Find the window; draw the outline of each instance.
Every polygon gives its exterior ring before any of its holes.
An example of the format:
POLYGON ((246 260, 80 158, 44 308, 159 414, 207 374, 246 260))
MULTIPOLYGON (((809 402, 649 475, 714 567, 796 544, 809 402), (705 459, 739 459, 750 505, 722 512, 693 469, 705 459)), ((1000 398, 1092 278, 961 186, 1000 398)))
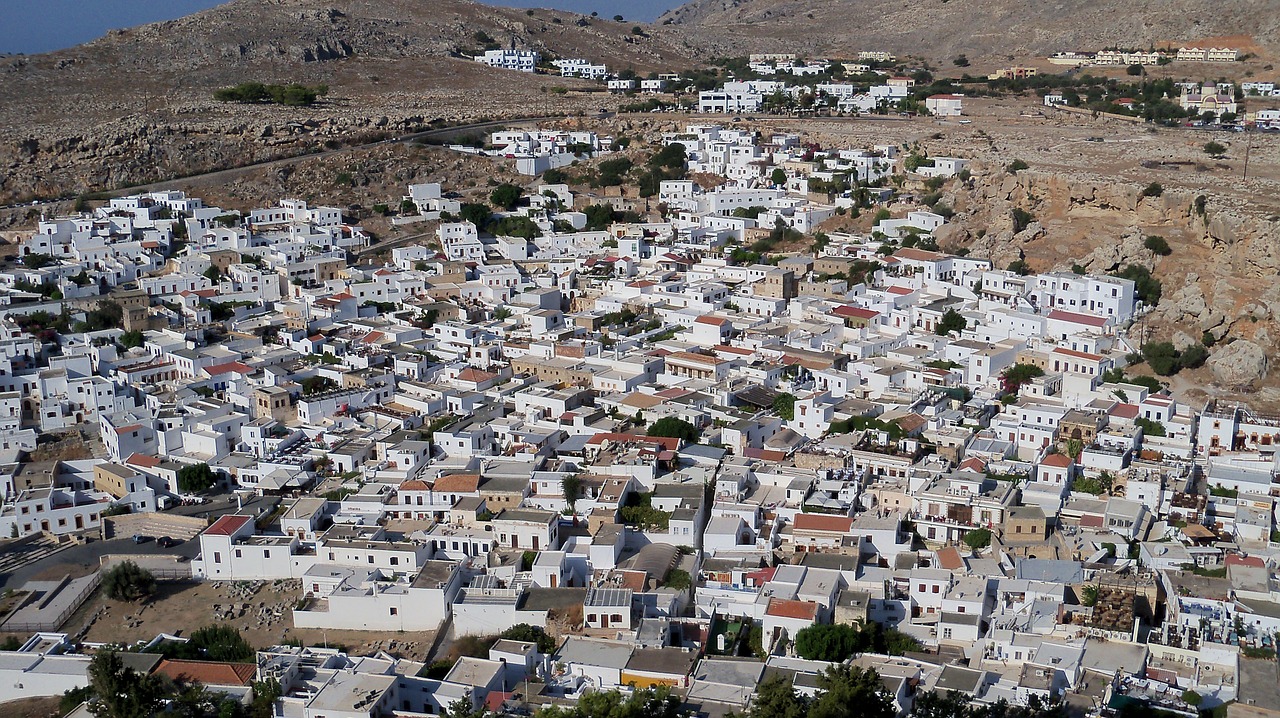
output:
POLYGON ((241 558, 242 556, 242 552, 240 549, 236 549, 234 553, 236 558, 241 558))
POLYGON ((214 563, 221 563, 221 559, 220 552, 214 552, 214 563))
POLYGON ((394 616, 398 615, 398 608, 396 607, 390 607, 389 610, 389 615, 394 616))
POLYGON ((373 562, 374 564, 375 559, 373 555, 369 555, 368 558, 368 563, 372 564, 373 562))
POLYGON ((390 561, 390 565, 395 566, 397 566, 399 561, 399 557, 395 556, 391 556, 389 560, 390 561))

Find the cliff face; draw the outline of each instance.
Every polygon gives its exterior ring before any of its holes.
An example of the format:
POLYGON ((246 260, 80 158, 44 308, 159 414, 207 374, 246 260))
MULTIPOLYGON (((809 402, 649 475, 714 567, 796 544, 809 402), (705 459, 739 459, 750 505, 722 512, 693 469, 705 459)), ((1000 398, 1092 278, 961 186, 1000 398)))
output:
POLYGON ((1268 385, 1266 356, 1280 351, 1280 218, 1267 216, 1246 206, 1216 206, 1214 198, 1184 189, 1165 189, 1157 196, 1144 196, 1142 188, 1126 183, 1088 180, 1066 174, 1025 170, 1016 174, 978 170, 972 179, 944 197, 957 211, 956 222, 938 236, 945 248, 967 247, 971 255, 990 258, 998 268, 1023 258, 1036 270, 1071 271, 1074 265, 1091 272, 1112 273, 1132 264, 1146 267, 1163 285, 1163 296, 1155 311, 1143 320, 1141 329, 1150 339, 1169 340, 1183 347, 1209 336, 1216 342, 1246 342, 1228 352, 1220 343, 1211 353, 1223 355, 1204 376, 1227 389, 1268 385), (1173 252, 1162 257, 1146 248, 1145 239, 1154 234, 1165 238, 1173 252), (1015 213, 1018 217, 1025 226, 1015 226, 1015 213), (1247 350, 1251 343, 1261 351, 1247 350))

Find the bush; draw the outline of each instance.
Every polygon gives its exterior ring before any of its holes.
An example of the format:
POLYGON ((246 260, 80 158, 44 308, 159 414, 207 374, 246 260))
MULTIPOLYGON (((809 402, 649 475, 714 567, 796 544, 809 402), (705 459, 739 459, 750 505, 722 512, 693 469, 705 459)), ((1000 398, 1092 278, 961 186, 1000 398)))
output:
POLYGON ((935 327, 935 333, 940 336, 945 336, 953 332, 961 332, 967 328, 967 321, 963 316, 953 309, 948 309, 943 315, 941 319, 935 327))
POLYGON ((1163 191, 1163 187, 1157 182, 1152 182, 1143 189, 1141 193, 1141 197, 1158 197, 1162 195, 1163 191))
POLYGON ((680 438, 692 443, 696 443, 700 435, 699 430, 687 421, 673 417, 665 417, 655 422, 647 429, 646 434, 653 437, 669 437, 680 438))
POLYGON ((533 643, 537 643, 537 648, 540 653, 549 654, 555 650, 557 643, 542 627, 521 623, 512 626, 499 634, 499 638, 510 640, 533 643))
POLYGON ((490 195, 491 202, 494 206, 509 210, 513 209, 519 201, 523 191, 521 187, 508 183, 504 183, 493 189, 490 195))
POLYGON ((692 584, 692 578, 688 572, 677 568, 668 572, 664 585, 668 588, 678 591, 686 591, 692 584))
POLYGON ((212 487, 216 481, 216 476, 206 463, 185 466, 177 471, 177 481, 179 490, 185 493, 196 493, 205 491, 212 487))
POLYGON ((135 601, 153 593, 156 585, 156 580, 150 572, 140 567, 134 562, 126 560, 114 566, 103 574, 101 584, 106 595, 112 600, 135 601))
POLYGON ((247 82, 232 87, 222 88, 214 92, 214 99, 223 102, 256 103, 272 103, 290 106, 308 106, 315 103, 319 97, 328 93, 328 85, 307 86, 296 83, 285 85, 270 85, 254 82, 247 82))
POLYGON ((1157 235, 1148 235, 1144 241, 1144 247, 1150 251, 1161 256, 1167 256, 1173 252, 1164 237, 1157 235))
POLYGON ((1227 148, 1221 144, 1215 141, 1209 141, 1203 147, 1203 151, 1211 157, 1217 158, 1223 156, 1225 153, 1227 148))
POLYGON ((1006 171, 1010 174, 1015 174, 1022 170, 1028 169, 1029 165, 1024 161, 1020 159, 1015 159, 1006 167, 1006 171))
POLYGON ((1013 230, 1015 234, 1023 231, 1034 221, 1035 217, 1029 212, 1020 208, 1014 208, 1011 213, 1013 221, 1013 230))
POLYGON ((987 547, 991 542, 992 535, 990 530, 983 528, 979 528, 968 531, 965 535, 962 540, 966 545, 975 550, 987 547))
POLYGON ((1120 278, 1129 279, 1135 283, 1135 292, 1138 298, 1149 306, 1157 306, 1162 296, 1162 286, 1159 280, 1155 279, 1145 267, 1130 264, 1125 266, 1121 272, 1111 275, 1120 278))

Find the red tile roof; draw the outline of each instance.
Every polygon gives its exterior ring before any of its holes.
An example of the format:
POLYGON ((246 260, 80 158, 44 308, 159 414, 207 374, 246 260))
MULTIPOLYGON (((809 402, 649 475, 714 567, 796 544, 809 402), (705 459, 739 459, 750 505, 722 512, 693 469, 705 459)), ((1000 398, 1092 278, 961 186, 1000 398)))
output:
POLYGON ((229 686, 246 686, 256 675, 256 664, 162 659, 155 669, 154 673, 166 676, 175 681, 197 682, 204 685, 229 686))
POLYGON ((1067 468, 1072 464, 1071 459, 1064 454, 1059 454, 1058 453, 1047 455, 1040 465, 1058 468, 1067 468))
POLYGON ((244 526, 252 521, 252 517, 239 515, 224 515, 215 521, 204 533, 208 535, 221 536, 230 536, 237 532, 244 526))
POLYGON ((766 611, 767 615, 783 618, 789 618, 807 620, 815 620, 818 606, 815 602, 771 598, 766 611))
POLYGON ((951 546, 940 549, 937 553, 938 564, 941 568, 954 571, 965 567, 964 561, 956 547, 951 546))
POLYGON ((833 310, 832 314, 842 317, 849 317, 867 319, 871 319, 879 316, 879 313, 872 310, 846 305, 839 305, 833 310))
POLYGON ((1094 315, 1085 314, 1063 310, 1055 309, 1048 314, 1048 319, 1064 321, 1098 327, 1106 326, 1107 318, 1094 315))
POLYGON ((400 491, 428 491, 432 488, 425 481, 419 480, 408 480, 401 483, 398 487, 400 491))
POLYGON ((228 363, 207 367, 204 371, 211 376, 215 376, 232 372, 240 374, 251 374, 253 369, 242 363, 237 361, 233 361, 228 363))
POLYGON ((793 523, 794 530, 820 531, 844 533, 849 531, 853 521, 850 517, 819 514, 799 513, 795 517, 793 523))
POLYGON ((1069 356, 1076 358, 1085 359, 1093 361, 1100 361, 1103 357, 1099 355, 1090 353, 1073 350, 1059 347, 1054 349, 1051 353, 1054 354, 1069 356))
POLYGON ((707 315, 696 317, 695 323, 717 326, 722 326, 730 322, 724 318, 707 315))
POLYGON ((1137 417, 1140 409, 1137 405, 1125 403, 1120 403, 1111 408, 1109 415, 1121 418, 1133 419, 1137 417))
POLYGON ((498 374, 492 373, 477 369, 473 367, 469 367, 458 374, 456 378, 460 381, 480 383, 497 378, 498 374))
POLYGON ((480 475, 476 474, 451 474, 437 478, 434 484, 434 491, 439 492, 464 493, 477 491, 480 483, 480 475))
POLYGON ((159 465, 161 461, 158 457, 137 453, 135 452, 125 459, 125 463, 144 467, 153 468, 159 465))

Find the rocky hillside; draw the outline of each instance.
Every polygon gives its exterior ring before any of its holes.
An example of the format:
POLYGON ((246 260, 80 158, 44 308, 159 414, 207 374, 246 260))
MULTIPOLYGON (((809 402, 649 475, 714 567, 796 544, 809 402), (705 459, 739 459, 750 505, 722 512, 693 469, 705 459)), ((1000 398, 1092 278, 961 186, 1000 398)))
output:
POLYGON ((552 11, 491 7, 464 0, 233 0, 227 4, 177 20, 113 32, 94 42, 52 54, 0 58, 0 205, 34 196, 57 196, 150 181, 306 151, 403 131, 434 119, 457 121, 594 109, 609 103, 588 95, 551 96, 554 87, 596 89, 598 85, 489 69, 457 56, 479 52, 486 43, 532 49, 562 57, 580 56, 639 71, 688 66, 692 61, 684 46, 631 24, 552 11), (327 84, 330 93, 318 104, 304 109, 213 102, 213 89, 245 82, 327 84))
POLYGON ((1164 285, 1159 305, 1134 330, 1138 340, 1171 341, 1180 349, 1206 340, 1214 344, 1208 364, 1191 378, 1226 392, 1250 393, 1261 390, 1254 399, 1280 403, 1276 369, 1269 360, 1280 348, 1280 254, 1280 218, 1243 206, 1228 206, 1194 191, 1172 188, 1157 196, 1143 196, 1142 188, 1129 183, 1084 179, 1077 175, 1027 170, 1012 174, 1000 168, 983 167, 966 183, 959 183, 944 196, 958 211, 956 224, 946 226, 938 236, 945 248, 967 247, 971 255, 990 258, 998 268, 1022 258, 1037 271, 1082 268, 1091 273, 1114 273, 1132 264, 1146 268, 1164 285), (1144 240, 1153 234, 1165 237, 1172 251, 1163 257, 1148 249, 1144 240), (1021 230, 1014 219, 1019 209, 1031 219, 1021 230))
POLYGON ((880 49, 945 61, 965 52, 970 58, 1042 55, 1062 50, 1103 48, 1109 46, 1140 47, 1167 42, 1188 42, 1226 36, 1251 35, 1266 53, 1280 48, 1280 15, 1259 12, 1267 4, 1254 0, 931 0, 918 3, 894 0, 695 0, 662 16, 660 22, 683 26, 713 50, 739 55, 743 45, 775 51, 818 53, 862 49, 880 49))

